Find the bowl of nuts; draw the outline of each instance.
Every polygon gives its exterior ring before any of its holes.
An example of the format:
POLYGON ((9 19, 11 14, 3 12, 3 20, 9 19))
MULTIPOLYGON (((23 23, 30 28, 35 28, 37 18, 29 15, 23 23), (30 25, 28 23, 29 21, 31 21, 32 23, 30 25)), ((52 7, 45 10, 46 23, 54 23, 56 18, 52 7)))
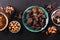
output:
POLYGON ((60 26, 60 8, 59 8, 55 10, 54 10, 51 16, 52 21, 55 25, 60 26))
POLYGON ((9 31, 13 33, 18 33, 20 31, 21 27, 20 23, 17 21, 11 21, 9 25, 9 31))
POLYGON ((24 25, 26 29, 32 32, 39 32, 46 28, 46 27, 48 23, 49 18, 48 15, 47 11, 43 8, 38 6, 30 6, 32 7, 28 7, 24 12, 22 18, 23 25, 24 25))

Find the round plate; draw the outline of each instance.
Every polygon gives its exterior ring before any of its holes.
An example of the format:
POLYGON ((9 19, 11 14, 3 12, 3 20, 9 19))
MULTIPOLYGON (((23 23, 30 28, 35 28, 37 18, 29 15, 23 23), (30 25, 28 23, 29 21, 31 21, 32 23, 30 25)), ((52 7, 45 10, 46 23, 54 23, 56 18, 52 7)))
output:
POLYGON ((23 25, 24 25, 26 29, 32 32, 39 32, 46 28, 46 27, 48 23, 49 18, 48 15, 47 11, 42 7, 38 7, 43 11, 46 16, 46 25, 42 28, 38 30, 34 30, 32 29, 28 26, 27 25, 26 21, 23 20, 27 18, 27 12, 26 14, 27 11, 32 9, 33 7, 37 7, 39 6, 30 6, 32 7, 28 7, 24 12, 22 18, 23 25))

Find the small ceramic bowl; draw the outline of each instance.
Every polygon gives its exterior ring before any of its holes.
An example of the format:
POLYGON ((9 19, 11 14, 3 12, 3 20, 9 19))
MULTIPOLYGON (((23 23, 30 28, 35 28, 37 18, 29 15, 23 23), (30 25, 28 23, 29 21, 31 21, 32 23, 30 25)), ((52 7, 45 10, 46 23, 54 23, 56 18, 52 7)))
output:
POLYGON ((4 13, 0 12, 0 24, 1 22, 0 27, 0 31, 2 31, 7 27, 8 23, 8 19, 6 15, 4 13), (2 26, 2 24, 3 24, 3 25, 2 26), (1 27, 2 27, 2 28, 1 29, 1 27))
MULTIPOLYGON (((59 7, 52 12, 51 18, 53 23, 55 24, 56 26, 60 26, 60 24, 58 24, 56 23, 57 21, 56 22, 52 19, 56 17, 54 15, 57 15, 57 16, 60 14, 56 13, 57 11, 60 10, 60 8, 59 7), (57 14, 58 14, 58 15, 57 14)), ((57 19, 56 20, 57 20, 57 19)))
POLYGON ((28 31, 35 32, 39 32, 43 30, 47 27, 48 21, 49 19, 47 11, 42 7, 36 6, 33 6, 29 7, 25 10, 23 14, 22 19, 23 24, 28 31), (27 21, 23 20, 27 18, 27 12, 26 14, 27 11, 32 9, 33 8, 35 7, 39 7, 44 13, 45 16, 46 14, 46 21, 45 26, 38 30, 31 29, 29 26, 28 27, 26 22, 27 21))
POLYGON ((18 33, 20 31, 21 27, 20 23, 17 21, 11 21, 9 25, 9 31, 13 33, 18 33))

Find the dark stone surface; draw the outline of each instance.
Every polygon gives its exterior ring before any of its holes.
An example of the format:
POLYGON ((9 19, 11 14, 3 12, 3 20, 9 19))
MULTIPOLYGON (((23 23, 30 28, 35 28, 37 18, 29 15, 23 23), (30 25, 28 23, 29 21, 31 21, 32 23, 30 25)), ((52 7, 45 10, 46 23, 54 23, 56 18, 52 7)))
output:
MULTIPOLYGON (((13 34, 9 32, 8 28, 7 27, 4 31, 0 32, 0 40, 60 40, 60 33, 58 33, 55 35, 51 35, 47 36, 43 34, 45 33, 38 32, 40 33, 34 33, 30 32, 27 30, 25 28, 22 23, 22 28, 20 32, 16 34, 13 34)), ((43 7, 49 3, 52 2, 56 2, 59 6, 60 4, 60 0, 0 0, 0 4, 4 7, 8 5, 10 5, 14 6, 16 10, 21 11, 22 10, 23 11, 28 7, 34 5, 42 6, 43 7)), ((51 21, 49 21, 49 25, 47 26, 52 25, 51 21)), ((49 15, 50 17, 50 14, 49 15)), ((19 19, 19 21, 20 21, 20 20, 19 19)))

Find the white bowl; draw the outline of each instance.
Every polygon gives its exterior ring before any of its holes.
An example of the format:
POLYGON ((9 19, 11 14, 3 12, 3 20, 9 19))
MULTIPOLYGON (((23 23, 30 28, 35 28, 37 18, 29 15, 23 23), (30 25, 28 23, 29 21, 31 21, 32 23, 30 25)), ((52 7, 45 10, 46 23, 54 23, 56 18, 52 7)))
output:
POLYGON ((13 31, 9 29, 10 32, 13 33, 18 33, 20 31, 21 27, 20 23, 17 21, 12 21, 9 23, 9 27, 12 22, 17 22, 19 26, 19 29, 15 32, 13 32, 13 31))
POLYGON ((53 16, 57 10, 60 10, 60 8, 57 9, 52 12, 52 13, 51 17, 52 21, 56 26, 60 26, 60 24, 55 23, 53 20, 53 17, 55 16, 53 16))
POLYGON ((2 12, 0 12, 0 14, 1 14, 6 18, 6 22, 5 26, 1 29, 0 30, 1 31, 2 31, 7 27, 8 23, 8 19, 6 15, 2 12))

